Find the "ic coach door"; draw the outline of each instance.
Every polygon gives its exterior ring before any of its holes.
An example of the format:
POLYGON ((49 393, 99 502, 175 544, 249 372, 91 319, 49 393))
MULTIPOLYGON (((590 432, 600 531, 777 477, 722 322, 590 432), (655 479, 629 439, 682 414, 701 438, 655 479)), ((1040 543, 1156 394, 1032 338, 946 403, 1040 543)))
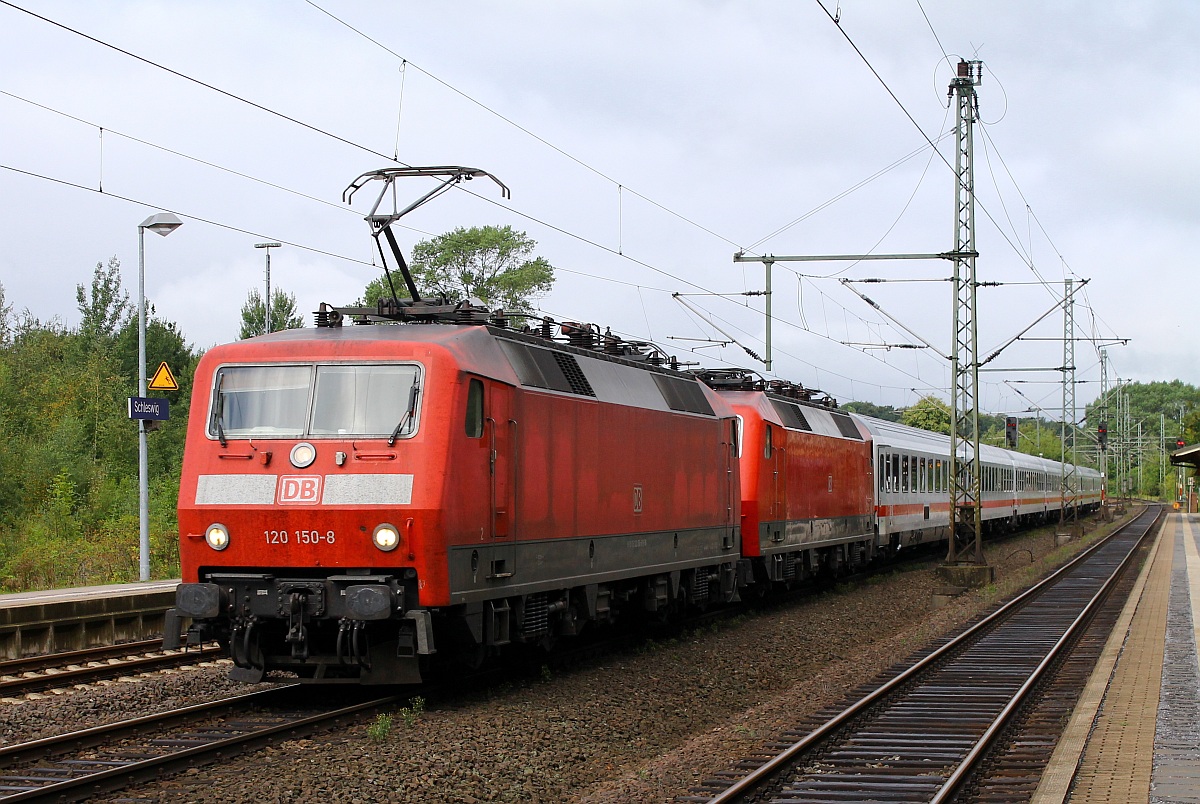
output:
POLYGON ((490 477, 492 558, 488 574, 489 580, 500 580, 512 577, 515 572, 516 484, 515 469, 518 464, 515 453, 517 442, 517 425, 513 410, 513 389, 506 385, 492 384, 487 397, 486 425, 490 444, 490 477))

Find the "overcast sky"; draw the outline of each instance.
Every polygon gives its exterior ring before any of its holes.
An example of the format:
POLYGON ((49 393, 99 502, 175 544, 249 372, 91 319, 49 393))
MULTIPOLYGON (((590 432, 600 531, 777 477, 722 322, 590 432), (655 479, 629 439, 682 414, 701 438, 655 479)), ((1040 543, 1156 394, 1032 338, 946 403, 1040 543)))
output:
MULTIPOLYGON (((735 340, 763 354, 763 297, 736 295, 763 289, 762 265, 733 263, 733 252, 784 255, 944 252, 954 243, 953 136, 946 91, 959 57, 983 60, 976 147, 978 279, 1009 284, 979 289, 980 346, 987 355, 1055 305, 1065 278, 1091 279, 1075 305, 1076 337, 1132 340, 1109 348, 1112 379, 1200 381, 1200 343, 1195 334, 1196 245, 1200 240, 1199 64, 1200 5, 1193 2, 984 2, 953 0, 662 2, 160 2, 19 0, 0 4, 0 277, 9 303, 42 319, 76 325, 75 286, 89 283, 95 263, 118 256, 126 286, 137 293, 137 224, 156 211, 174 210, 186 224, 166 239, 146 234, 147 297, 200 349, 236 338, 247 291, 263 284, 263 240, 284 242, 272 255, 272 284, 294 293, 305 316, 320 302, 349 304, 379 272, 367 224, 368 190, 347 207, 340 193, 358 174, 392 164, 476 166, 492 172, 513 190, 509 202, 488 182, 450 193, 403 219, 402 246, 461 225, 511 224, 538 241, 538 252, 559 269, 556 287, 540 304, 555 319, 590 321, 709 365, 763 369, 738 346, 683 339, 735 340)), ((873 348, 920 342, 850 292, 837 278, 946 279, 949 262, 776 263, 773 279, 775 375, 851 399, 901 406, 950 383, 945 362, 930 350, 873 348)), ((950 349, 951 288, 945 281, 857 285, 891 317, 945 353, 950 349)), ((1016 412, 1037 404, 1057 417, 1062 395, 1056 371, 983 374, 980 402, 990 412, 1016 412)), ((1030 369, 1062 366, 1063 315, 1052 314, 988 367, 1030 369)), ((1089 340, 1076 343, 1079 406, 1100 394, 1098 348, 1089 340)), ((399 190, 414 199, 431 185, 409 179, 399 190)))

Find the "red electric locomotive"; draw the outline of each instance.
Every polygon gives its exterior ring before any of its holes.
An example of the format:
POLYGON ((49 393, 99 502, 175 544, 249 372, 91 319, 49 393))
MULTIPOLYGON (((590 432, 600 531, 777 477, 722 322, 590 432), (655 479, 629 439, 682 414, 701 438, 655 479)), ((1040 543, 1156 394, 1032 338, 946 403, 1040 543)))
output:
POLYGON ((289 670, 302 678, 387 683, 419 681, 422 658, 441 650, 474 661, 509 643, 536 643, 577 632, 587 621, 610 621, 621 609, 659 612, 736 594, 735 571, 740 555, 734 413, 717 395, 692 376, 655 364, 663 361, 588 327, 562 326, 573 345, 488 323, 486 310, 424 307, 418 324, 341 327, 335 313, 315 329, 282 332, 211 349, 198 365, 179 500, 182 577, 176 615, 192 619, 188 641, 216 639, 228 644, 240 680, 257 680, 268 670, 289 670))
POLYGON ((699 376, 733 407, 741 425, 742 549, 753 570, 753 581, 765 588, 768 583, 789 585, 818 574, 830 576, 860 568, 873 558, 875 545, 872 486, 872 452, 869 433, 825 396, 814 402, 812 391, 786 381, 761 379, 748 371, 736 369, 699 372, 699 376))
POLYGON ((463 180, 494 177, 479 169, 449 166, 386 169, 363 174, 346 189, 345 200, 372 180, 383 184, 367 219, 376 241, 385 236, 411 297, 343 311, 321 306, 315 330, 294 330, 211 349, 197 368, 179 496, 182 582, 166 628, 168 645, 177 639, 179 619, 189 619, 188 643, 216 639, 227 645, 239 680, 259 680, 269 670, 289 671, 305 680, 414 683, 437 652, 474 664, 510 644, 544 643, 628 611, 668 613, 687 605, 735 598, 740 547, 734 413, 695 377, 668 368, 660 354, 581 325, 555 326, 546 318, 536 332, 518 332, 479 304, 422 299, 389 227, 400 217, 463 180), (402 210, 378 213, 396 178, 435 178, 442 183, 402 210), (342 327, 345 316, 376 326, 342 327))

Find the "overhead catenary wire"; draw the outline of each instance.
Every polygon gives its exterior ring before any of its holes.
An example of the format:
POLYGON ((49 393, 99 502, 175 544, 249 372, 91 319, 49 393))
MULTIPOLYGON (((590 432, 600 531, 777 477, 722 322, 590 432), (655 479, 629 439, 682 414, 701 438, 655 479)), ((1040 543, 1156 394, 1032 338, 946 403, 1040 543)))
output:
MULTIPOLYGON (((283 115, 260 104, 248 100, 237 95, 218 88, 206 83, 190 77, 178 72, 165 67, 149 60, 128 52, 124 50, 100 41, 92 37, 74 30, 41 16, 42 15, 33 14, 6 0, 0 0, 0 2, 4 5, 8 6, 27 13, 31 13, 34 16, 52 23, 67 30, 94 41, 118 51, 124 53, 142 61, 165 70, 182 78, 196 83, 227 96, 259 108, 269 113, 274 114, 284 119, 307 128, 327 135, 346 143, 362 149, 380 156, 384 158, 390 158, 357 143, 345 139, 319 128, 302 122, 286 115, 283 115)), ((505 208, 514 214, 519 215, 540 225, 545 226, 566 235, 593 246, 601 248, 625 259, 630 259, 628 256, 622 253, 623 249, 619 243, 616 252, 611 249, 584 237, 575 234, 561 227, 558 227, 536 217, 519 211, 510 207, 505 207, 501 204, 500 206, 505 208)), ((682 278, 668 271, 659 268, 643 260, 635 259, 631 259, 632 262, 651 270, 659 273, 669 278, 673 281, 677 281, 690 286, 699 288, 700 286, 682 279, 682 278)), ((309 247, 301 246, 298 244, 294 244, 301 248, 306 248, 311 251, 328 255, 340 259, 347 259, 353 262, 364 264, 370 264, 363 261, 352 258, 345 257, 342 255, 335 254, 335 253, 309 247)), ((187 216, 197 220, 210 223, 233 230, 245 232, 246 230, 235 226, 231 226, 227 224, 222 224, 215 221, 211 221, 194 216, 187 216)), ((642 286, 644 285, 633 283, 626 283, 604 277, 598 277, 605 281, 619 282, 621 284, 627 284, 639 288, 639 293, 642 286)), ((70 184, 73 186, 78 186, 82 189, 92 189, 68 182, 61 182, 61 180, 53 179, 49 177, 40 177, 53 181, 58 181, 61 183, 70 184)), ((706 229, 709 233, 726 241, 727 242, 732 243, 735 242, 716 233, 706 229)), ((18 168, 18 172, 22 172, 28 175, 37 175, 39 174, 34 174, 27 171, 20 171, 18 168)), ((131 201, 134 199, 129 199, 118 196, 113 196, 124 200, 131 201)), ((680 216, 676 213, 671 213, 683 220, 688 220, 680 216)), ((878 385, 875 383, 862 383, 864 384, 874 386, 878 385)), ((496 203, 491 199, 485 199, 492 203, 496 203)), ((546 143, 549 147, 555 147, 549 143, 546 143)), ((696 224, 692 221, 687 221, 695 226, 696 224)), ((863 320, 857 316, 854 317, 858 320, 863 320)), ((854 382, 852 378, 848 378, 850 382, 854 382)), ((484 109, 489 108, 480 104, 484 109)), ((645 199, 650 203, 655 203, 647 199, 645 199)), ((845 309, 843 306, 844 316, 845 318, 845 309)), ((568 154, 565 154, 569 157, 575 159, 568 154)), ((277 188, 279 189, 286 190, 286 188, 277 188)), ((662 290, 659 292, 666 292, 668 291, 662 290)), ((473 98, 472 101, 478 103, 473 98)), ((660 206, 662 205, 655 204, 655 206, 660 206)), ((827 373, 836 374, 833 372, 829 372, 827 373)), ((817 370, 823 370, 818 367, 817 370)), ((220 166, 216 166, 216 167, 220 168, 220 166)), ((605 178, 609 178, 606 175, 605 178)), ((440 80, 435 78, 435 80, 440 80)))
MULTIPOLYGON (((0 4, 29 15, 42 21, 155 68, 244 104, 291 123, 389 161, 395 161, 389 156, 356 142, 290 116, 259 103, 191 76, 93 36, 20 6, 8 0, 0 0, 0 4)), ((401 161, 399 164, 410 167, 401 161)))
POLYGON ((247 229, 230 224, 188 213, 181 210, 110 192, 102 192, 97 188, 0 163, 0 169, 68 187, 96 194, 145 207, 152 207, 185 218, 231 231, 249 235, 261 239, 270 239, 292 247, 333 258, 362 265, 375 267, 370 262, 283 238, 247 229))
MULTIPOLYGON (((136 54, 49 18, 23 8, 7 0, 0 0, 0 5, 7 6, 93 42, 178 77, 297 125, 390 161, 395 160, 373 149, 277 111, 266 106, 210 84, 136 54)), ((701 286, 665 271, 644 261, 629 256, 593 240, 539 218, 476 193, 459 184, 455 188, 475 197, 493 204, 525 219, 612 254, 659 273, 675 281, 703 290, 701 286)), ((733 241, 713 233, 717 237, 733 245, 738 245, 733 241)), ((399 162, 402 166, 412 167, 406 163, 399 162)), ((416 69, 422 69, 416 65, 411 65, 416 69)), ((315 8, 326 12, 314 4, 315 8)), ((649 199, 644 199, 651 203, 656 203, 649 199)), ((437 80, 436 76, 430 76, 437 80)), ((60 182, 66 184, 71 182, 60 182)), ((380 44, 371 39, 376 44, 380 44)))
MULTIPOLYGON (((334 203, 316 196, 240 171, 213 162, 154 142, 101 125, 53 107, 4 90, 0 89, 2 95, 99 130, 102 137, 104 132, 139 144, 268 187, 348 213, 358 215, 353 209, 343 204, 334 203)), ((396 225, 414 232, 431 237, 432 233, 416 228, 397 223, 396 225)), ((101 180, 97 186, 103 194, 103 150, 101 156, 101 180)))
MULTIPOLYGON (((816 0, 824 13, 829 17, 852 48, 896 103, 907 118, 917 129, 925 140, 932 145, 931 141, 924 131, 904 105, 890 88, 879 73, 873 66, 845 29, 841 24, 840 16, 831 15, 828 9, 821 0, 816 0)), ((1020 258, 1039 281, 1047 292, 1054 296, 1055 291, 1051 283, 1046 281, 1038 270, 1032 258, 1031 252, 1023 251, 1001 226, 986 205, 979 201, 976 196, 976 203, 978 207, 992 224, 1001 237, 1020 258)), ((933 25, 923 7, 918 0, 918 6, 942 52, 944 57, 948 57, 933 25)), ((1000 156, 1001 161, 1026 205, 1032 215, 1032 210, 1008 168, 1000 156)), ((988 134, 985 127, 981 126, 985 142, 988 142, 988 134)), ((1066 266, 1066 261, 1055 246, 1055 251, 1058 255, 1062 263, 1066 266)), ((938 152, 944 162, 950 167, 949 162, 938 152)), ((1047 240, 1053 244, 1047 233, 1047 240)), ((1007 218, 1007 205, 1004 209, 1007 218)), ((1001 202, 1003 205, 1003 198, 1001 194, 1001 202)), ((992 181, 995 181, 994 172, 992 181)), ((997 191, 1000 188, 997 182, 997 191)), ((1012 225, 1009 218, 1010 227, 1012 225)), ((1039 228, 1041 223, 1039 219, 1039 228)))
MULTIPOLYGON (((15 173, 134 204, 155 207, 187 219, 262 239, 274 239, 288 246, 344 261, 374 267, 373 263, 304 244, 300 242, 237 226, 209 218, 191 214, 186 211, 110 192, 102 193, 96 188, 0 163, 0 168, 15 173)), ((818 373, 824 372, 828 375, 850 382, 859 382, 874 387, 906 391, 911 390, 910 386, 895 386, 877 383, 867 383, 825 368, 783 350, 777 351, 818 373)), ((753 334, 719 317, 713 317, 749 337, 754 338, 753 334)), ((880 360, 883 365, 915 379, 920 379, 880 360)), ((645 286, 621 282, 643 290, 645 286)), ((651 288, 657 292, 670 293, 666 289, 651 288)), ((607 281, 618 281, 600 277, 594 277, 607 281)), ((831 342, 838 343, 833 338, 825 338, 831 342)), ((796 326, 784 320, 785 325, 796 326)), ((573 273, 583 273, 565 269, 573 273)))
MULTIPOLYGON (((936 147, 933 141, 916 120, 841 24, 828 10, 822 0, 816 0, 817 4, 828 17, 869 70, 926 142, 930 145, 948 168, 954 170, 948 159, 936 147)), ((1024 253, 1017 246, 999 224, 987 206, 975 196, 976 206, 992 224, 1000 236, 1018 256, 1024 260, 1024 253)), ((1034 266, 1026 262, 1025 264, 1041 279, 1034 266)), ((1049 282, 1046 289, 1050 289, 1049 282)))
MULTIPOLYGON (((808 211, 749 245, 745 250, 751 253, 760 246, 841 200, 892 171, 928 150, 928 146, 923 146, 915 149, 856 183, 850 187, 822 202, 808 211)), ((953 130, 942 133, 934 142, 939 142, 954 134, 953 130)))
POLYGON ((414 63, 376 39, 311 0, 305 0, 306 3, 369 42, 463 98, 599 177, 611 183, 622 191, 626 191, 666 213, 735 247, 740 247, 738 243, 639 192, 558 146, 429 71, 414 63))

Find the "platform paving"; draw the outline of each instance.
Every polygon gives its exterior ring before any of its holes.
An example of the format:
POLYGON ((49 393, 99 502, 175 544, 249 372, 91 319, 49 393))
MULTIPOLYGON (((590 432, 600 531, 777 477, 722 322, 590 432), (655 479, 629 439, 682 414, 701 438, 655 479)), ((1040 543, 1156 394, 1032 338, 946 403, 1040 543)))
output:
POLYGON ((1200 515, 1169 514, 1157 540, 1033 798, 1035 804, 1111 802, 1169 804, 1200 804, 1200 673, 1197 650, 1200 615, 1200 515))

